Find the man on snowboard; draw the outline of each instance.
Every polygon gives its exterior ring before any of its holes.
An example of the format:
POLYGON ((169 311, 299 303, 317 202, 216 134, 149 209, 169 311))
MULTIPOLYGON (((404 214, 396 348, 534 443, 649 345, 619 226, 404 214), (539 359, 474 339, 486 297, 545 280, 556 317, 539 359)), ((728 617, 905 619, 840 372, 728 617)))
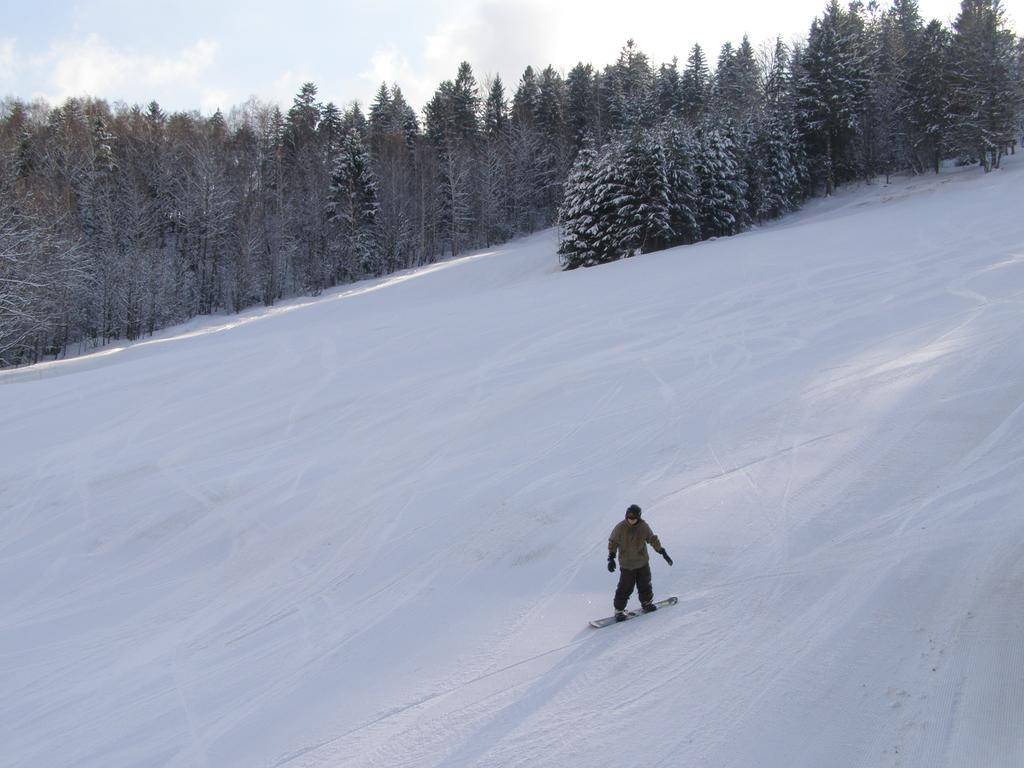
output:
POLYGON ((635 586, 638 590, 643 612, 649 612, 657 609, 653 601, 652 577, 647 548, 648 544, 665 559, 670 566, 674 563, 647 522, 641 520, 641 508, 634 504, 629 506, 624 519, 615 526, 609 538, 608 572, 614 572, 616 552, 619 558, 620 576, 614 599, 615 616, 618 621, 626 619, 625 608, 635 586))

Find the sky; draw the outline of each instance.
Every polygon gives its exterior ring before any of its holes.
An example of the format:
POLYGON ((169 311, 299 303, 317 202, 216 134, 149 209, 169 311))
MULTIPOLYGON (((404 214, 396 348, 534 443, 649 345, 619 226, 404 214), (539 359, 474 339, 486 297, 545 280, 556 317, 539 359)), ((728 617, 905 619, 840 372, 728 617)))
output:
MULTIPOLYGON (((780 4, 757 0, 610 2, 603 0, 562 0, 552 3, 529 0, 441 0, 358 2, 239 0, 130 3, 117 0, 82 0, 78 2, 0 0, 0 97, 41 98, 56 104, 71 96, 89 95, 131 104, 158 101, 165 110, 227 111, 251 97, 288 106, 304 81, 316 82, 321 100, 346 105, 355 100, 367 105, 382 82, 397 83, 415 108, 420 109, 443 79, 454 78, 460 61, 468 60, 481 84, 496 73, 513 90, 527 64, 542 68, 550 64, 566 73, 579 60, 601 67, 613 61, 630 37, 657 64, 677 56, 683 62, 694 43, 702 44, 713 62, 723 42, 738 42, 746 33, 756 46, 779 35, 786 41, 805 36, 811 21, 825 8, 825 0, 789 0, 780 4)), ((959 7, 959 0, 918 0, 923 17, 951 22, 959 7)), ((1020 31, 1024 0, 1003 0, 1010 23, 1020 31)))

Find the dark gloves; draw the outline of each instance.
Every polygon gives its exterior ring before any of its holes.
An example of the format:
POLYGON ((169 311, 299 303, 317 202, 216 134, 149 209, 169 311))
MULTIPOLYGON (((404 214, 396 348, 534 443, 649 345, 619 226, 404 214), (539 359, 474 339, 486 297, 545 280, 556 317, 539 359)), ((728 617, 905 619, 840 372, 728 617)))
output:
POLYGON ((614 572, 616 569, 615 557, 614 553, 610 553, 608 558, 607 565, 609 572, 614 572))
POLYGON ((661 549, 660 553, 668 564, 671 566, 673 565, 673 561, 668 554, 666 549, 661 549))

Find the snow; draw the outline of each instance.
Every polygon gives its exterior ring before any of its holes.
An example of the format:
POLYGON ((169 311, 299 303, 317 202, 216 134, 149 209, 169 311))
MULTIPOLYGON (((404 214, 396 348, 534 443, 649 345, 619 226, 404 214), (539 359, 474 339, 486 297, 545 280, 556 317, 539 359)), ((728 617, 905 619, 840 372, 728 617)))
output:
POLYGON ((0 765, 18 767, 612 766, 1016 766, 1024 763, 1024 514, 1024 220, 1018 212, 1024 167, 1012 157, 1002 171, 949 173, 845 192, 756 232, 585 270, 558 272, 553 231, 443 264, 239 317, 206 319, 123 349, 0 374, 0 765), (587 620, 609 614, 615 579, 604 567, 607 533, 635 501, 676 561, 652 560, 656 596, 680 595, 678 607, 596 631, 587 620))

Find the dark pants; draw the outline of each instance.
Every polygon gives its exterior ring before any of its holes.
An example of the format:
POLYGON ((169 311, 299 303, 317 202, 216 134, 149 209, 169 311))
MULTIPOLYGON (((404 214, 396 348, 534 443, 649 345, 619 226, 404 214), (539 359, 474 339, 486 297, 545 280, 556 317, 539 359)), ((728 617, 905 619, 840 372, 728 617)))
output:
POLYGON ((624 610, 635 587, 638 591, 641 603, 650 603, 653 599, 653 593, 651 569, 649 564, 637 569, 631 569, 621 568, 619 580, 614 599, 614 607, 617 611, 624 610))

